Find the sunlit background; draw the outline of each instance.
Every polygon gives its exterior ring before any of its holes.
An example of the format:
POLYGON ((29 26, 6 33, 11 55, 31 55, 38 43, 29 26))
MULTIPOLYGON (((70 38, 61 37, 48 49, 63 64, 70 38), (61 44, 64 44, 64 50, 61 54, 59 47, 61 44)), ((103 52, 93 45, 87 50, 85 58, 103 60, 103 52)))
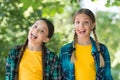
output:
POLYGON ((112 73, 114 80, 120 80, 120 35, 119 37, 120 29, 120 0, 0 0, 0 80, 4 80, 5 72, 5 64, 6 58, 8 54, 9 50, 17 45, 24 43, 25 39, 26 41, 28 31, 33 22, 41 17, 44 17, 49 19, 54 23, 55 27, 55 33, 53 37, 50 42, 46 44, 49 48, 57 54, 59 54, 60 47, 66 43, 71 42, 73 39, 73 28, 72 17, 75 12, 76 11, 81 8, 88 8, 91 10, 92 10, 96 17, 96 19, 97 27, 96 25, 97 31, 97 35, 99 42, 104 43, 108 48, 110 53, 111 61, 111 65, 112 73))

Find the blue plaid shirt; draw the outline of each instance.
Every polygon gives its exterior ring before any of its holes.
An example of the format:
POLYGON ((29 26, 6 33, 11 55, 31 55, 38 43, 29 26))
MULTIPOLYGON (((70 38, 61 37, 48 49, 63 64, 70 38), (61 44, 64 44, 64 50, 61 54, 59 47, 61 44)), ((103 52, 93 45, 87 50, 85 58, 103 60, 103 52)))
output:
MULTIPOLYGON (((91 38, 92 46, 92 50, 91 54, 93 55, 95 61, 96 71, 96 80, 113 80, 111 73, 110 60, 110 58, 108 50, 106 46, 102 44, 100 44, 100 49, 103 53, 102 55, 104 59, 105 65, 104 67, 100 67, 100 62, 99 53, 96 47, 96 45, 95 41, 91 38)), ((62 80, 75 80, 74 67, 74 65, 71 61, 71 56, 73 49, 73 45, 72 47, 73 42, 68 44, 67 44, 62 47, 60 51, 60 56, 59 54, 62 70, 62 80)))

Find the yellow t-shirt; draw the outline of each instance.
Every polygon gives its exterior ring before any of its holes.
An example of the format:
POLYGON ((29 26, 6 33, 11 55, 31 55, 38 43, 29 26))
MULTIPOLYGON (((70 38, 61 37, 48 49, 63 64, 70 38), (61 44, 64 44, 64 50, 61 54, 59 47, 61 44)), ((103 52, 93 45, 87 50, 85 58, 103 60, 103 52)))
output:
POLYGON ((80 46, 82 45, 76 44, 76 55, 75 70, 75 80, 96 80, 96 72, 94 59, 91 53, 92 47, 92 45, 80 46))
POLYGON ((27 48, 26 48, 23 56, 20 63, 19 68, 19 80, 42 80, 43 75, 42 74, 42 54, 41 56, 42 52, 40 51, 32 51, 27 48))

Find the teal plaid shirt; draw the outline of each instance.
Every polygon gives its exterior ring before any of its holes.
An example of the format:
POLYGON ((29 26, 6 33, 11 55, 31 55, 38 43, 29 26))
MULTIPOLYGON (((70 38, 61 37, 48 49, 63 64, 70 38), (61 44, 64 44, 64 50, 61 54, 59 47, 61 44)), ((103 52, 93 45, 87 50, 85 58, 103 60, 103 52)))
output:
MULTIPOLYGON (((45 66, 46 64, 45 69, 45 80, 61 80, 61 75, 59 61, 58 57, 52 52, 51 52, 47 49, 46 48, 47 52, 45 55, 45 66)), ((8 55, 8 57, 6 63, 6 73, 5 80, 15 80, 15 73, 16 75, 15 69, 18 59, 19 58, 17 58, 21 48, 14 48, 12 49, 11 49, 8 55)))
MULTIPOLYGON (((106 45, 100 44, 100 50, 101 50, 103 54, 102 55, 104 59, 105 65, 105 67, 100 67, 100 65, 99 52, 97 50, 95 41, 91 38, 92 46, 92 50, 91 54, 93 55, 95 61, 96 71, 96 80, 113 80, 111 73, 110 60, 110 58, 108 50, 105 46, 106 45)), ((74 64, 71 62, 71 55, 73 50, 73 46, 71 45, 74 43, 70 43, 65 45, 61 48, 60 52, 60 56, 59 54, 62 70, 62 80, 75 80, 74 64)))

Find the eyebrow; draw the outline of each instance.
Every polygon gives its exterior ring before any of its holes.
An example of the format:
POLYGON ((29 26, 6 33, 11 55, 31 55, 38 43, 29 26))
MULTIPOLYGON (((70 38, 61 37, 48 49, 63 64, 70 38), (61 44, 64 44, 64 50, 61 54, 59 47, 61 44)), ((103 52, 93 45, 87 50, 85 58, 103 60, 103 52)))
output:
POLYGON ((86 18, 84 19, 88 19, 90 18, 86 18))

